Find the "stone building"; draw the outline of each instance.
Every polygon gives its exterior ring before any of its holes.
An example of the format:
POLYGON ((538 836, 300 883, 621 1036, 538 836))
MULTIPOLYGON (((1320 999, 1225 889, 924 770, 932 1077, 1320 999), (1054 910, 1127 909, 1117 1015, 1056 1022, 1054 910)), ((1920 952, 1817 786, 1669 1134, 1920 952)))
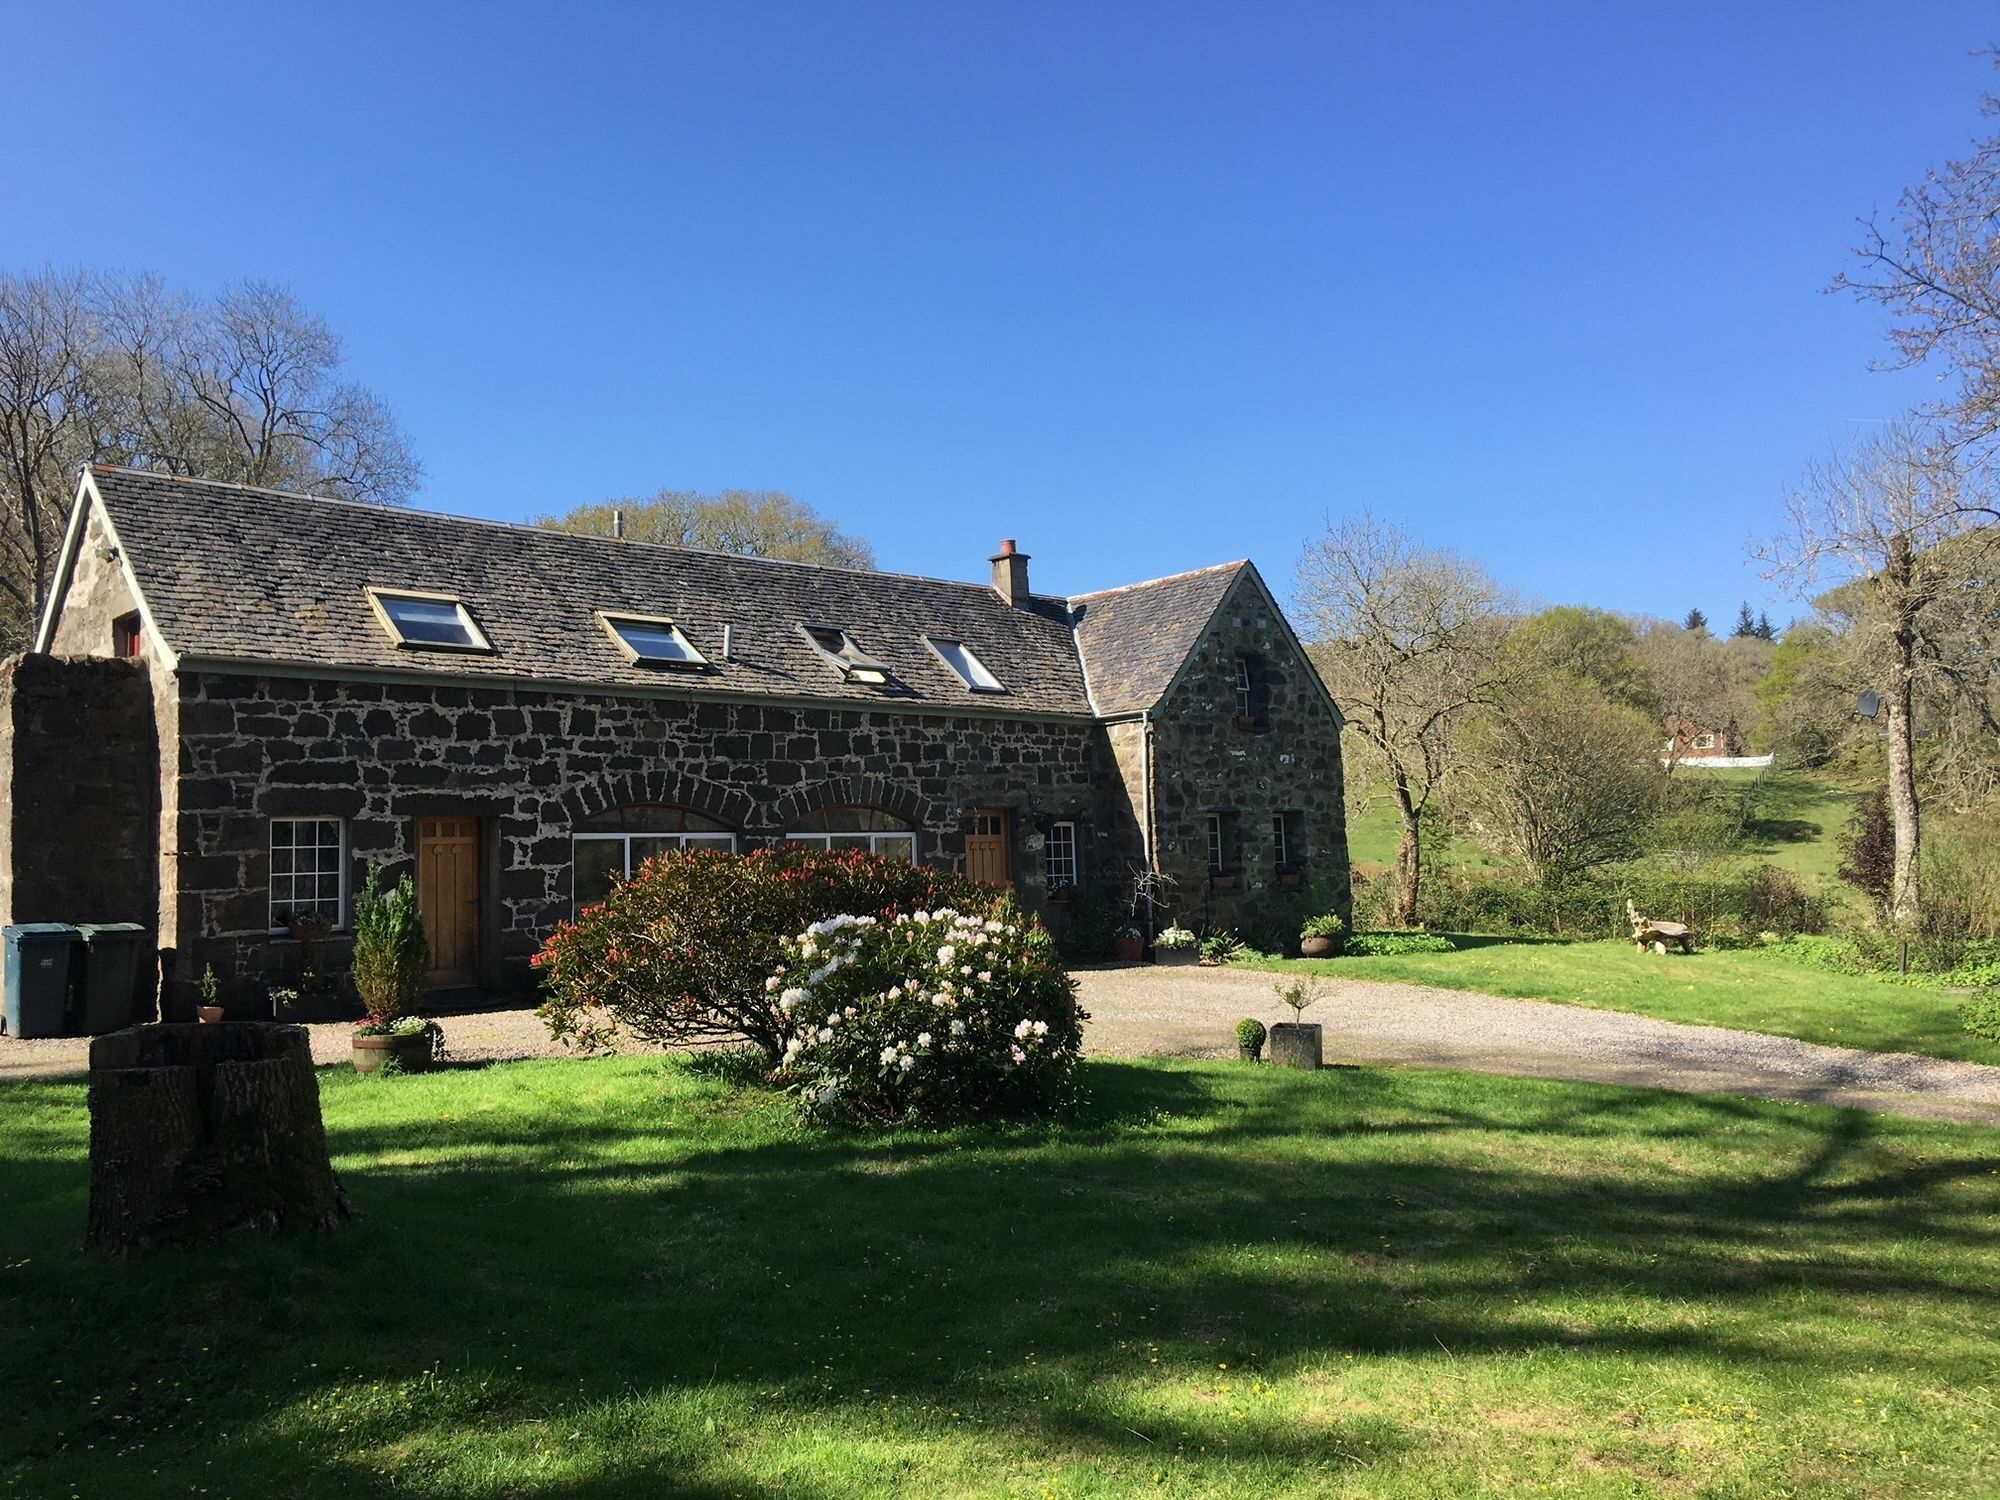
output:
MULTIPOLYGON (((159 851, 145 913, 189 977, 208 964, 242 982, 283 973, 295 926, 317 920, 342 930, 365 861, 415 874, 441 987, 525 981, 525 960, 554 924, 659 849, 694 842, 736 848, 789 838, 943 863, 1015 889, 1058 927, 1079 886, 1129 892, 1139 871, 1160 872, 1177 915, 1229 926, 1310 868, 1316 888, 1344 909, 1348 890, 1338 712, 1256 569, 1246 561, 1067 600, 1031 592, 1027 556, 1004 542, 987 585, 778 562, 193 481, 100 465, 84 472, 35 652, 60 658, 128 658, 149 683, 159 782, 117 805, 150 809, 131 846, 159 851)), ((90 744, 104 715, 131 716, 132 684, 68 716, 77 743, 90 744)))

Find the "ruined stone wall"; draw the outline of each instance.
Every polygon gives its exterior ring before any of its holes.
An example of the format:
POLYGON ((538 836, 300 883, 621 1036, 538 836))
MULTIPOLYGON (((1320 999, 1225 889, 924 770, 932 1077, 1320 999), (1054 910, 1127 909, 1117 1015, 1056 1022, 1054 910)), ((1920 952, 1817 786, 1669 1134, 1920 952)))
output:
MULTIPOLYGON (((1287 927, 1310 904, 1330 905, 1345 916, 1352 910, 1338 722, 1263 591, 1241 581, 1233 590, 1193 653, 1181 682, 1152 714, 1153 814, 1158 865, 1174 886, 1163 904, 1183 921, 1250 932, 1262 926, 1287 927), (1303 866, 1302 885, 1294 889, 1279 884, 1272 817, 1286 812, 1299 813, 1304 845, 1289 852, 1303 866), (1239 722, 1236 662, 1247 654, 1257 667, 1256 724, 1239 722), (1224 815, 1229 870, 1223 881, 1210 880, 1207 819, 1212 812, 1224 815)), ((1129 779, 1138 776, 1136 743, 1119 755, 1129 779)))
POLYGON ((268 933, 269 819, 280 816, 332 816, 346 821, 351 861, 411 868, 418 815, 478 816, 487 845, 484 925, 493 938, 483 977, 498 984, 571 909, 570 834, 576 821, 611 807, 644 803, 689 807, 740 831, 744 848, 777 837, 811 811, 850 804, 882 807, 919 828, 919 858, 953 867, 961 862, 969 810, 996 806, 1013 812, 1016 886, 1030 906, 1043 907, 1042 833, 1057 818, 1077 821, 1086 861, 1113 863, 1137 842, 1099 726, 1078 722, 555 693, 522 689, 364 683, 194 674, 180 684, 177 813, 174 822, 183 974, 209 963, 234 975, 282 972, 287 946, 268 933))
POLYGON ((0 924, 31 922, 135 922, 153 928, 158 911, 159 761, 151 683, 143 666, 134 662, 30 654, 0 662, 0 924))

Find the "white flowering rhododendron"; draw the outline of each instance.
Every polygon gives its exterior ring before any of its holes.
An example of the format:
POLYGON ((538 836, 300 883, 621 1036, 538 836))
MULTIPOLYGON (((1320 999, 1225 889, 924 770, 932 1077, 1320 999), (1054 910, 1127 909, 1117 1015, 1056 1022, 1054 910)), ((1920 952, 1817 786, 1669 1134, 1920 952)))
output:
POLYGON ((1007 905, 995 917, 944 909, 883 917, 836 915, 783 942, 781 965, 765 984, 794 1026, 783 1043, 781 1070, 807 1118, 870 1123, 908 1120, 947 1123, 991 1114, 1042 1112, 1066 1100, 1080 1053, 1081 1021, 1072 986, 1045 931, 1007 905))

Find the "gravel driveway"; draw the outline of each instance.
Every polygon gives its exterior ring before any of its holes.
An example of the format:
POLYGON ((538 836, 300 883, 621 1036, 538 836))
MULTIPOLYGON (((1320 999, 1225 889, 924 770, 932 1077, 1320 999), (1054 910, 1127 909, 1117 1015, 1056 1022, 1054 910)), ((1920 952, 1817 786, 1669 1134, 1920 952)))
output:
MULTIPOLYGON (((1319 1000, 1307 1016, 1324 1027, 1328 1061, 1403 1064, 1696 1092, 1733 1093, 2000 1126, 2000 1067, 1832 1047, 1756 1033, 1667 1022, 1631 1014, 1375 981, 1322 980, 1319 1000)), ((1271 974, 1246 970, 1130 966, 1086 969, 1077 974, 1084 1006, 1092 1015, 1085 1046, 1097 1056, 1235 1056, 1234 1024, 1241 1016, 1281 1019, 1271 974)), ((563 1055, 531 1010, 508 1010, 442 1017, 450 1055, 464 1061, 563 1055)), ((87 1067, 87 1040, 26 1041, 0 1037, 0 1080, 80 1075, 87 1067)), ((316 1062, 346 1061, 350 1026, 339 1023, 310 1027, 316 1062)))

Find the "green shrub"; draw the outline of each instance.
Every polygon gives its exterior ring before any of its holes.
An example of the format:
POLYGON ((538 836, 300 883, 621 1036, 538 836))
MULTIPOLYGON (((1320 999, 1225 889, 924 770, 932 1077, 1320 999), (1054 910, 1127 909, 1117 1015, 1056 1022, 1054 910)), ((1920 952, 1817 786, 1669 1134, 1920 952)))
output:
POLYGON ((910 1122, 943 1126, 991 1116, 1047 1113, 1070 1100, 1084 1016, 1049 936, 1007 897, 989 917, 943 909, 885 917, 838 915, 783 941, 781 962, 769 984, 788 1031, 781 1053, 782 1073, 805 1120, 870 1125, 910 1122))
POLYGON ((1072 888, 1052 912, 1051 922, 1059 948, 1064 956, 1075 962, 1094 962, 1110 959, 1115 955, 1117 933, 1130 919, 1129 909, 1121 893, 1100 883, 1072 888))
POLYGON ((2000 989, 1988 989, 1980 995, 1962 1005, 1959 1012, 1962 1025, 1966 1031, 1986 1041, 2000 1043, 2000 989))
POLYGON ((1244 945, 1235 933, 1225 930, 1213 933, 1203 939, 1200 944, 1201 960, 1212 965, 1227 965, 1243 952, 1244 945))
POLYGON ((1264 1024, 1257 1019, 1245 1017, 1238 1022, 1236 1028, 1236 1036, 1239 1046, 1254 1052, 1260 1050, 1266 1041, 1268 1033, 1264 1024))
POLYGON ((1423 932, 1392 931, 1357 933, 1345 943, 1345 957, 1386 957, 1453 952, 1458 947, 1450 938, 1441 934, 1423 932))
POLYGON ((1305 938, 1328 937, 1339 937, 1347 931, 1346 923, 1337 913, 1325 913, 1312 917, 1304 922, 1300 930, 1300 935, 1305 938))
POLYGON ((765 983, 779 963, 782 939, 834 914, 877 916, 947 906, 982 910, 994 897, 950 872, 853 850, 831 851, 787 844, 739 855, 695 848, 669 851, 647 861, 631 880, 617 884, 607 898, 558 928, 534 959, 548 995, 539 1013, 555 1038, 583 1049, 605 1046, 620 1035, 663 1045, 735 1040, 750 1042, 775 1064, 791 1030, 765 983))
POLYGON ((413 883, 405 873, 391 892, 381 890, 381 867, 371 865, 355 902, 351 976, 370 1019, 391 1023, 412 1013, 428 979, 430 951, 413 883))

